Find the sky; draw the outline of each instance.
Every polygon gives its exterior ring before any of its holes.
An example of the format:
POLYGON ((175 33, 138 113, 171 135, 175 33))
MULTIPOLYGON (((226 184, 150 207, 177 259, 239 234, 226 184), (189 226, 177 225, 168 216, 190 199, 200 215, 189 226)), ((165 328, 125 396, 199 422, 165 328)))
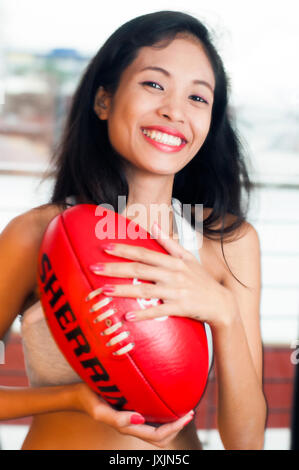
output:
POLYGON ((110 0, 106 2, 100 0, 0 0, 0 41, 3 48, 15 48, 39 52, 59 47, 68 48, 76 48, 84 54, 93 55, 109 35, 122 24, 132 18, 150 12, 162 10, 177 10, 192 14, 205 22, 212 32, 215 43, 222 57, 234 91, 234 96, 239 105, 251 103, 257 107, 266 104, 268 108, 278 109, 288 107, 296 112, 299 107, 299 66, 296 58, 299 44, 299 0, 241 0, 184 0, 151 0, 150 2, 110 0))

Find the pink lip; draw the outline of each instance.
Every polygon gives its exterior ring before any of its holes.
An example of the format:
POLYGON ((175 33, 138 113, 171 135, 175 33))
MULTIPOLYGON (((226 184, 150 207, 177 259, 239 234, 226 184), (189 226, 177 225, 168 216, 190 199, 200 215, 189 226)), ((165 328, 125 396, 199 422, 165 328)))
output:
POLYGON ((185 136, 183 134, 172 128, 164 126, 147 126, 149 127, 144 127, 141 129, 155 130, 159 131, 163 133, 166 133, 170 135, 178 137, 185 141, 186 144, 187 140, 185 136))
POLYGON ((158 149, 158 150, 169 153, 177 152, 181 150, 186 145, 186 141, 182 141, 182 144, 179 146, 171 146, 166 144, 160 143, 152 139, 146 135, 142 132, 143 137, 152 145, 158 149))

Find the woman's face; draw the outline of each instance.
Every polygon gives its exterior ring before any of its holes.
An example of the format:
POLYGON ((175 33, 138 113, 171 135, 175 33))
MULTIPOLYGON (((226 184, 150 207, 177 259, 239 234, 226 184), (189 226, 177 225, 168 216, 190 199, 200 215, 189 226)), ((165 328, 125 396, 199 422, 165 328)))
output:
POLYGON ((116 151, 120 154, 132 165, 148 172, 163 175, 175 174, 191 160, 202 146, 210 128, 215 80, 212 67, 200 43, 194 39, 184 38, 175 38, 169 45, 161 49, 150 47, 141 48, 137 57, 125 70, 122 75, 117 90, 111 99, 104 90, 98 92, 96 103, 101 97, 106 105, 106 109, 94 107, 100 118, 108 120, 108 130, 110 142, 116 151))

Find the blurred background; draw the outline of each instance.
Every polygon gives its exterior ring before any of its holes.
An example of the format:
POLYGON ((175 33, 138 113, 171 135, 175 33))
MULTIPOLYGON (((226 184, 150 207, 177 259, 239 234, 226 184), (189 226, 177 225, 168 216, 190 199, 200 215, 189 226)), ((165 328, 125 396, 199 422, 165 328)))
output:
MULTIPOLYGON (((48 201, 53 182, 51 178, 41 183, 41 178, 48 169, 49 159, 59 139, 70 100, 81 75, 89 61, 110 34, 123 23, 135 16, 161 10, 179 10, 196 16, 207 24, 224 62, 231 84, 230 105, 249 157, 250 173, 255 186, 249 217, 259 234, 262 252, 262 282, 261 321, 264 350, 264 386, 269 408, 265 445, 265 449, 289 449, 293 386, 295 354, 299 344, 299 144, 299 67, 294 48, 299 44, 299 6, 296 0, 263 2, 255 0, 248 2, 213 0, 206 1, 190 0, 180 1, 151 0, 148 7, 144 2, 111 0, 104 3, 99 0, 43 0, 0 0, 0 232, 12 218, 25 211, 48 201)), ((18 318, 6 338, 4 363, 0 365, 0 385, 15 386, 27 385, 18 318)), ((216 427, 216 384, 212 373, 204 396, 197 410, 198 433, 206 449, 221 449, 222 445, 216 427)), ((0 423, 0 442, 3 449, 19 449, 31 419, 29 418, 0 423)))

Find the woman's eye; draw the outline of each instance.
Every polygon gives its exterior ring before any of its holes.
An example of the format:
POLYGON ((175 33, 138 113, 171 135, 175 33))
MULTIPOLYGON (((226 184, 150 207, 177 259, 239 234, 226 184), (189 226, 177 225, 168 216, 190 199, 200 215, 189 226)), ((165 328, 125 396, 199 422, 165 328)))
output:
POLYGON ((196 95, 192 95, 191 98, 192 100, 197 102, 204 103, 208 104, 208 103, 205 99, 200 96, 196 95))
MULTIPOLYGON (((148 81, 144 81, 146 82, 142 82, 142 85, 148 86, 152 88, 154 88, 158 90, 164 90, 162 86, 161 86, 156 82, 148 81)), ((198 95, 191 95, 191 99, 196 102, 208 104, 208 103, 205 99, 198 95)))
POLYGON ((150 87, 163 90, 163 89, 158 83, 150 81, 147 81, 142 83, 144 85, 150 86, 150 87))

